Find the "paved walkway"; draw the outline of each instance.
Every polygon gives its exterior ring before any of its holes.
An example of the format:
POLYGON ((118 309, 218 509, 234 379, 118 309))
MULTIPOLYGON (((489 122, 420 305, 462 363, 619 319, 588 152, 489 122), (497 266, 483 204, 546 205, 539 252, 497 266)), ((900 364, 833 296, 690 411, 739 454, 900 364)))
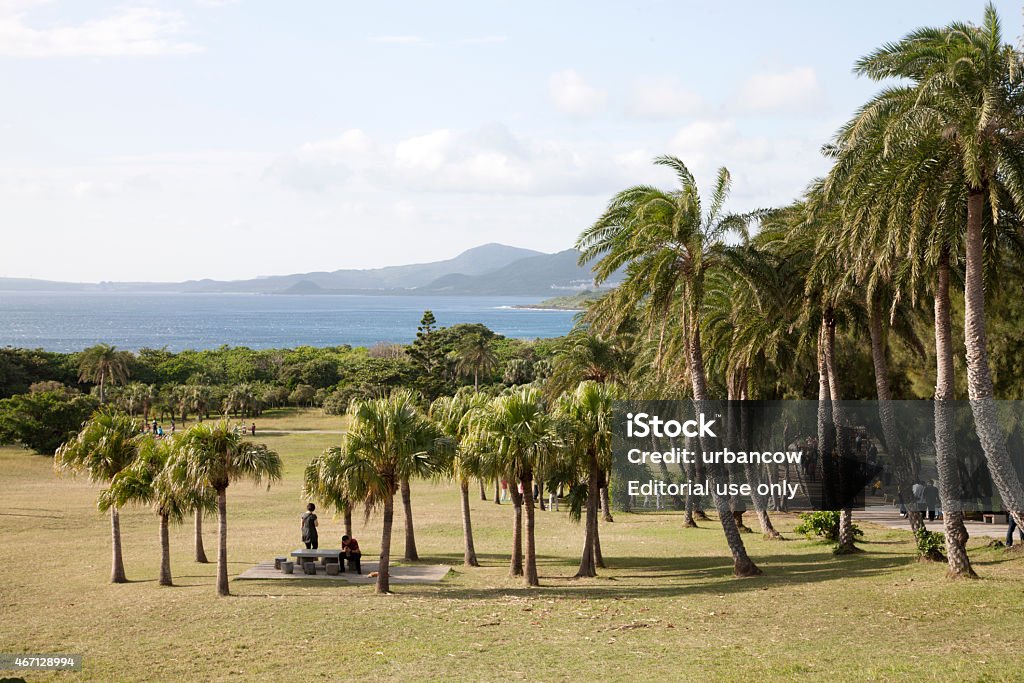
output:
MULTIPOLYGON (((864 510, 854 510, 853 516, 855 520, 870 522, 891 528, 909 531, 911 530, 909 520, 900 516, 898 507, 888 504, 868 504, 864 510)), ((989 537, 1004 540, 1007 529, 1007 524, 987 524, 975 521, 965 521, 965 527, 972 538, 989 537)), ((932 522, 926 522, 926 526, 933 531, 942 531, 942 519, 938 519, 932 522)))
MULTIPOLYGON (((237 578, 243 580, 258 579, 323 580, 339 580, 354 584, 374 584, 377 578, 368 576, 372 572, 376 572, 378 568, 378 561, 365 561, 361 562, 362 574, 344 573, 337 575, 327 575, 323 566, 319 566, 316 575, 309 575, 302 572, 301 568, 296 567, 293 574, 286 574, 282 571, 274 568, 274 560, 266 560, 241 573, 237 578)), ((408 565, 408 566, 390 566, 390 582, 398 584, 438 583, 450 572, 450 567, 445 565, 408 565)))
POLYGON ((344 434, 344 430, 330 430, 308 429, 301 429, 297 430, 293 429, 283 429, 265 428, 257 431, 257 436, 268 434, 269 435, 294 434, 344 434))

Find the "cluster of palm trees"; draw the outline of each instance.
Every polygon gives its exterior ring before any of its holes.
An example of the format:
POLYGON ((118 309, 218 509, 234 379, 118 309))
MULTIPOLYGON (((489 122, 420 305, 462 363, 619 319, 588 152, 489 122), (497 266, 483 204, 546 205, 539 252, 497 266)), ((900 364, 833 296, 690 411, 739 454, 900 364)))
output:
MULTIPOLYGON (((859 60, 857 72, 887 85, 843 126, 825 152, 835 161, 827 176, 813 183, 801 200, 783 209, 737 214, 724 211, 731 179, 724 167, 705 202, 686 164, 671 156, 654 162, 673 170, 679 185, 670 191, 640 185, 616 194, 599 220, 579 237, 582 263, 592 263, 598 282, 624 270, 625 282, 593 305, 585 315, 592 333, 629 348, 635 359, 626 379, 635 395, 709 400, 712 392, 729 399, 772 396, 772 380, 810 354, 818 371, 819 441, 824 451, 832 433, 848 424, 840 398, 868 398, 845 396, 836 355, 837 328, 869 343, 886 449, 899 487, 908 493, 915 472, 893 416, 889 363, 890 338, 897 337, 923 358, 925 346, 918 337, 922 319, 934 325, 937 380, 935 391, 935 441, 950 574, 971 577, 952 445, 949 403, 953 399, 952 288, 962 281, 968 391, 977 432, 998 494, 1014 518, 1024 522, 1024 488, 1012 465, 995 406, 986 346, 985 285, 1005 261, 1021 254, 1024 207, 1024 60, 1018 50, 1003 42, 998 16, 990 4, 980 25, 965 23, 917 30, 859 60), (920 304, 928 299, 935 303, 930 317, 920 304)), ((756 574, 729 511, 729 500, 714 500, 740 575, 756 574)), ((854 551, 850 509, 841 513, 839 551, 854 551)), ((912 513, 914 527, 924 526, 918 514, 912 513)), ((754 499, 761 520, 768 516, 754 499)))
POLYGON ((390 553, 395 495, 401 490, 406 528, 405 560, 417 560, 408 482, 415 478, 452 478, 459 484, 464 538, 464 565, 479 566, 474 544, 470 508, 470 482, 475 479, 507 483, 512 503, 512 546, 509 574, 522 577, 527 586, 538 586, 535 509, 544 503, 534 499, 535 484, 542 493, 544 486, 566 489, 572 515, 579 519, 586 510, 585 542, 578 576, 595 576, 595 567, 603 565, 598 534, 599 491, 610 468, 613 400, 618 396, 615 385, 584 381, 572 391, 550 400, 537 386, 527 385, 511 388, 492 398, 467 387, 451 397, 440 397, 427 406, 418 394, 401 388, 380 399, 354 401, 349 411, 351 422, 341 445, 326 450, 305 468, 304 494, 322 505, 350 514, 354 506, 383 510, 383 524, 376 592, 388 593, 390 553))
POLYGON ((218 516, 218 554, 217 593, 228 596, 226 491, 231 482, 243 479, 270 483, 281 479, 281 461, 277 453, 260 444, 248 443, 224 421, 214 424, 197 424, 182 432, 161 439, 143 430, 141 422, 131 416, 107 407, 100 410, 86 423, 76 437, 60 447, 55 454, 55 467, 58 472, 85 473, 91 481, 106 484, 98 499, 99 510, 110 513, 112 530, 112 583, 127 581, 122 556, 119 509, 131 503, 149 505, 158 518, 161 552, 159 585, 171 586, 169 526, 191 513, 195 515, 195 540, 196 562, 206 562, 201 525, 203 513, 216 511, 218 516))

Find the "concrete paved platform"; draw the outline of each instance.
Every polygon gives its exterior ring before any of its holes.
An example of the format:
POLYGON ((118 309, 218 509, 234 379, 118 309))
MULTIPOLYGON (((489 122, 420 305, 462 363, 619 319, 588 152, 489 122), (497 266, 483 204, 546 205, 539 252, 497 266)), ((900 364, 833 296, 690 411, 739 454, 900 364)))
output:
MULTIPOLYGON (((869 504, 862 510, 853 510, 854 520, 870 522, 891 528, 909 531, 911 530, 909 520, 900 516, 898 507, 888 504, 869 504)), ((1008 524, 987 524, 975 521, 965 521, 965 527, 972 538, 988 537, 1004 540, 1008 524)), ((926 520, 926 525, 929 530, 942 532, 944 524, 940 518, 930 522, 926 520)), ((1019 542, 1019 536, 1015 533, 1014 543, 1019 542)))
MULTIPOLYGON (((332 580, 346 582, 352 584, 375 584, 376 578, 368 575, 378 570, 378 561, 362 561, 362 574, 344 573, 337 575, 326 575, 324 566, 318 565, 316 575, 307 575, 299 568, 292 574, 286 574, 282 571, 274 568, 274 560, 266 560, 241 573, 237 578, 244 580, 280 579, 297 580, 332 580)), ((446 565, 406 565, 406 566, 390 566, 390 582, 398 584, 435 583, 439 582, 448 574, 450 567, 446 565)))

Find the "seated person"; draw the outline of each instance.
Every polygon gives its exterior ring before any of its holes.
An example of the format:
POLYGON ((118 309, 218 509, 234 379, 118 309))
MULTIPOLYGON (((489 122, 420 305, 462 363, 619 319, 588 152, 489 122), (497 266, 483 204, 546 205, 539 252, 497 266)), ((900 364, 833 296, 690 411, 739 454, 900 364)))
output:
POLYGON ((361 574, 361 552, 357 540, 347 535, 342 536, 341 553, 341 561, 348 560, 348 571, 354 570, 356 574, 361 574))

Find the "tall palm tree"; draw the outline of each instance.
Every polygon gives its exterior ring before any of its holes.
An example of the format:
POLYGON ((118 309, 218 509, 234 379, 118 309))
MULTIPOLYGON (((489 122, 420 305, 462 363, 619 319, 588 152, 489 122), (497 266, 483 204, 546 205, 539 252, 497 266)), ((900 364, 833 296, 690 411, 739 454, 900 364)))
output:
POLYGON ((596 577, 596 546, 599 537, 598 520, 598 508, 602 474, 610 469, 612 444, 612 404, 620 395, 615 385, 586 381, 579 384, 576 390, 560 397, 556 407, 556 414, 560 421, 564 434, 565 452, 574 463, 573 469, 585 478, 586 484, 585 517, 585 540, 577 577, 596 577))
MULTIPOLYGON (((719 170, 709 206, 705 213, 696 180, 684 163, 676 157, 660 156, 654 162, 674 171, 679 187, 667 191, 651 186, 636 186, 616 194, 601 217, 578 238, 576 246, 581 252, 580 263, 592 263, 596 282, 601 283, 625 267, 626 277, 618 288, 621 307, 657 311, 657 315, 648 317, 648 334, 659 341, 654 365, 660 369, 664 363, 669 321, 681 320, 688 374, 693 398, 699 411, 710 398, 704 362, 701 332, 706 274, 721 264, 726 239, 733 233, 745 234, 749 224, 758 214, 732 214, 724 211, 732 179, 725 167, 719 170)), ((762 573, 747 554, 727 501, 718 495, 715 485, 715 503, 734 561, 734 571, 739 576, 751 576, 762 573)), ((716 466, 708 471, 713 480, 720 481, 722 474, 716 466)))
POLYGON ((527 586, 540 585, 536 565, 535 518, 533 491, 534 473, 547 462, 556 443, 554 422, 547 410, 541 392, 536 388, 524 386, 494 399, 488 408, 475 414, 471 433, 472 447, 483 453, 486 468, 497 476, 504 477, 509 481, 514 507, 513 530, 513 550, 511 573, 515 576, 519 567, 527 586), (523 537, 522 520, 525 507, 525 549, 522 566, 516 567, 523 537), (522 490, 521 495, 517 489, 517 483, 522 490))
POLYGON ((217 591, 220 596, 230 595, 227 572, 227 525, 226 492, 231 482, 247 479, 259 484, 267 481, 268 485, 281 480, 281 460, 278 454, 263 444, 254 444, 244 440, 240 434, 231 429, 225 419, 215 424, 195 424, 182 434, 180 447, 170 466, 176 472, 173 476, 176 480, 185 482, 184 487, 199 491, 211 488, 216 494, 218 521, 218 568, 217 591))
POLYGON ((161 552, 161 560, 158 583, 163 586, 173 586, 170 561, 169 526, 171 522, 180 522, 187 510, 189 493, 179 486, 170 475, 167 467, 179 445, 179 441, 175 438, 157 439, 152 435, 144 434, 136 437, 138 454, 134 461, 115 475, 109 487, 102 492, 99 501, 99 508, 103 511, 133 503, 151 505, 159 520, 159 533, 161 552))
MULTIPOLYGON (((956 256, 962 249, 966 191, 963 173, 942 137, 935 134, 914 140, 912 144, 891 145, 882 129, 873 136, 860 135, 851 144, 853 121, 840 134, 831 151, 837 162, 823 187, 843 207, 844 233, 841 247, 861 271, 860 278, 864 283, 881 424, 900 492, 908 496, 916 473, 900 442, 892 406, 885 352, 884 319, 888 318, 907 341, 905 306, 930 292, 934 302, 934 330, 936 361, 936 385, 934 397, 934 426, 936 457, 949 571, 952 576, 975 577, 965 547, 968 535, 964 524, 950 403, 954 398, 952 327, 950 288, 956 268, 956 256), (891 301, 886 312, 881 303, 891 301)), ((912 508, 908 513, 914 531, 925 528, 921 512, 912 508)))
POLYGON ((489 339, 479 333, 472 333, 464 337, 460 342, 455 352, 456 360, 455 370, 460 374, 473 377, 475 390, 479 390, 479 378, 481 374, 492 373, 498 368, 498 358, 489 339))
MULTIPOLYGON (((117 475, 134 461, 138 454, 138 443, 136 439, 141 429, 141 424, 129 416, 106 409, 100 409, 83 427, 76 437, 59 447, 55 454, 54 467, 59 472, 86 473, 91 482, 110 483, 117 475)), ((122 556, 119 510, 119 506, 115 504, 108 507, 111 518, 112 546, 112 560, 111 583, 123 583, 127 581, 122 556)))
POLYGON ((474 412, 486 409, 488 402, 486 397, 477 393, 469 394, 462 392, 453 397, 440 397, 432 403, 429 414, 445 442, 445 468, 459 483, 461 502, 461 510, 464 535, 464 566, 478 567, 479 563, 475 550, 469 501, 469 482, 471 477, 479 477, 482 473, 480 453, 470 447, 469 432, 471 428, 474 412))
POLYGON ((354 402, 349 411, 351 422, 341 448, 324 453, 320 466, 321 476, 326 485, 354 503, 360 502, 365 505, 367 514, 378 507, 383 509, 383 524, 376 592, 382 594, 390 593, 389 573, 391 540, 394 510, 394 496, 401 482, 413 476, 427 476, 435 469, 433 457, 436 447, 437 433, 433 426, 419 411, 415 394, 407 390, 398 390, 385 398, 354 402))
POLYGON ((129 375, 129 362, 130 356, 127 352, 117 351, 116 347, 106 344, 99 344, 83 351, 79 358, 79 380, 96 384, 99 389, 99 400, 101 404, 105 403, 106 396, 105 389, 108 384, 116 385, 125 383, 129 375))
POLYGON ((909 84, 887 88, 863 108, 848 137, 852 145, 882 129, 892 144, 912 144, 915 140, 940 138, 962 174, 966 191, 964 309, 968 388, 977 433, 1002 502, 1019 523, 1024 522, 1024 487, 1013 466, 999 422, 987 352, 984 285, 985 261, 992 261, 991 248, 998 243, 992 232, 999 223, 1000 207, 1008 197, 1019 214, 1024 206, 1024 157, 1019 140, 1024 126, 1024 73, 1020 54, 1002 40, 1000 21, 993 5, 987 4, 981 25, 954 22, 942 28, 921 28, 895 43, 888 44, 857 62, 857 72, 878 81, 892 78, 909 80, 909 84))

